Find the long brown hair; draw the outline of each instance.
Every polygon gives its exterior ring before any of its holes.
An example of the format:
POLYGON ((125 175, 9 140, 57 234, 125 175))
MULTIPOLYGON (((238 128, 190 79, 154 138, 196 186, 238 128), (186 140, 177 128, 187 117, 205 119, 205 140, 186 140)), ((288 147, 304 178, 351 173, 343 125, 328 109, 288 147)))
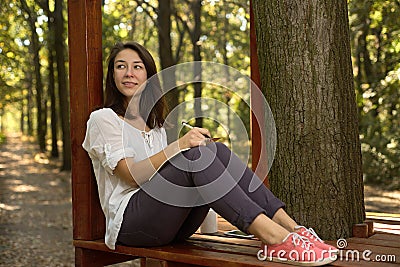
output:
POLYGON ((139 112, 141 116, 146 122, 147 126, 152 129, 156 127, 162 127, 164 123, 167 112, 167 105, 161 87, 160 81, 157 75, 153 77, 153 75, 157 74, 157 70, 155 62, 149 51, 141 45, 136 42, 125 42, 127 43, 118 42, 113 47, 107 60, 108 64, 105 86, 105 98, 104 107, 110 108, 120 116, 125 116, 128 103, 124 102, 124 95, 119 92, 114 80, 114 62, 117 55, 120 51, 127 49, 131 49, 137 52, 144 64, 147 72, 147 82, 145 88, 142 93, 139 104, 139 112))

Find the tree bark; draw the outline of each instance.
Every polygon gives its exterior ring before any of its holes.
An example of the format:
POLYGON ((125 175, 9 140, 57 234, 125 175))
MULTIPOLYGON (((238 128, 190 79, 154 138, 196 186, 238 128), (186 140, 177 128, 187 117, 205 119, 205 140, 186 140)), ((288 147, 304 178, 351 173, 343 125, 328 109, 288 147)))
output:
POLYGON ((66 77, 67 75, 65 64, 65 56, 64 35, 65 31, 64 26, 64 20, 62 12, 63 10, 63 0, 55 0, 55 9, 54 13, 55 23, 55 32, 59 35, 55 40, 56 59, 57 63, 59 102, 60 113, 62 134, 63 148, 63 161, 62 170, 71 170, 71 145, 70 128, 69 105, 69 95, 66 77))
POLYGON ((196 99, 200 99, 202 95, 202 68, 200 63, 202 59, 201 54, 200 43, 201 29, 201 14, 202 0, 193 0, 191 3, 191 8, 193 13, 194 19, 194 28, 190 34, 193 47, 192 53, 193 55, 193 60, 199 62, 199 64, 194 64, 194 96, 195 100, 194 105, 195 117, 195 127, 202 127, 203 123, 201 104, 201 101, 196 101, 196 99))
POLYGON ((301 224, 314 227, 325 239, 347 238, 351 236, 353 224, 362 222, 365 217, 360 143, 358 132, 358 122, 352 71, 347 8, 347 1, 333 1, 311 0, 261 1, 253 1, 257 39, 258 58, 261 77, 261 85, 265 90, 267 100, 275 117, 278 139, 275 160, 269 175, 271 190, 287 204, 287 211, 301 224))
POLYGON ((0 106, 0 133, 3 133, 4 130, 3 127, 4 129, 3 124, 3 120, 4 110, 2 106, 0 106))
POLYGON ((28 16, 27 19, 29 26, 31 30, 31 47, 33 55, 34 74, 35 80, 36 97, 37 115, 37 137, 39 148, 41 152, 45 152, 46 148, 45 140, 46 128, 46 106, 43 95, 43 85, 41 75, 41 66, 39 56, 39 52, 40 48, 39 43, 39 38, 37 33, 35 24, 37 20, 35 13, 31 11, 25 0, 21 0, 22 9, 25 11, 28 16))
POLYGON ((53 52, 55 49, 55 34, 56 36, 54 21, 54 17, 49 7, 49 1, 47 1, 47 6, 46 11, 48 18, 48 25, 49 29, 48 38, 48 58, 49 62, 48 67, 48 92, 50 100, 51 134, 51 157, 58 158, 59 154, 57 142, 57 134, 58 130, 57 123, 58 122, 57 117, 57 109, 55 87, 54 62, 54 56, 53 52))
MULTIPOLYGON (((225 75, 227 83, 231 79, 230 74, 229 68, 228 51, 229 39, 228 35, 230 29, 229 20, 227 16, 227 11, 223 9, 227 7, 228 5, 222 1, 222 7, 223 27, 223 31, 221 34, 221 48, 223 60, 225 75)), ((226 91, 223 98, 227 108, 226 110, 227 112, 227 120, 226 125, 227 129, 231 129, 231 108, 229 104, 229 103, 232 98, 232 94, 230 90, 226 90, 226 91)), ((231 139, 229 137, 228 141, 229 145, 231 143, 231 139)))
POLYGON ((32 75, 29 73, 27 73, 26 76, 28 92, 27 97, 26 95, 27 101, 27 110, 26 114, 27 118, 27 132, 28 136, 32 136, 33 134, 32 115, 32 107, 33 109, 32 97, 33 93, 32 92, 32 75))
MULTIPOLYGON (((171 21, 173 0, 160 0, 159 2, 157 22, 158 30, 159 52, 161 69, 165 69, 172 66, 176 64, 172 50, 171 29, 171 21)), ((179 92, 176 88, 176 80, 175 73, 171 76, 166 77, 165 72, 162 72, 162 79, 164 84, 164 88, 170 89, 171 88, 175 88, 175 89, 169 91, 166 95, 170 110, 173 110, 179 103, 179 92)), ((178 136, 177 127, 173 127, 178 124, 178 115, 175 111, 168 116, 168 121, 171 125, 171 128, 167 128, 168 143, 176 140, 178 136)), ((168 72, 170 74, 172 73, 168 72)))

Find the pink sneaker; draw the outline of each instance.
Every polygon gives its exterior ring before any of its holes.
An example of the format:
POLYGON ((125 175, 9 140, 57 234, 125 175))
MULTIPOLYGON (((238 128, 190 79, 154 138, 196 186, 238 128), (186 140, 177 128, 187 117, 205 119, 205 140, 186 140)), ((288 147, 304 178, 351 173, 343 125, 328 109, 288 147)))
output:
POLYGON ((321 248, 319 249, 324 250, 333 254, 335 254, 339 252, 339 250, 333 246, 326 244, 316 233, 312 228, 307 228, 299 225, 295 227, 296 233, 303 237, 307 238, 308 239, 313 243, 314 243, 316 247, 321 248))
POLYGON ((337 256, 325 252, 317 247, 307 239, 303 237, 296 233, 290 233, 283 241, 283 243, 274 245, 263 245, 261 249, 257 252, 257 258, 260 260, 265 260, 278 262, 301 266, 320 266, 328 264, 334 262, 337 258, 337 256))

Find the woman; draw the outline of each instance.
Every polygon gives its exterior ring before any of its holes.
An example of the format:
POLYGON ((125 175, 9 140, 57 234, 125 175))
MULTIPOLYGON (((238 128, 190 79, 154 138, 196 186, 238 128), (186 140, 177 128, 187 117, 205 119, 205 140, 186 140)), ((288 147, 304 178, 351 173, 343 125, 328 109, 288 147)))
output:
POLYGON ((324 243, 312 230, 299 225, 283 210, 284 204, 278 199, 263 185, 253 192, 248 191, 250 181, 255 174, 233 153, 221 143, 207 143, 207 136, 211 136, 207 129, 195 127, 182 137, 167 146, 165 127, 166 106, 158 78, 148 79, 157 73, 155 62, 150 53, 142 46, 134 42, 118 43, 114 46, 108 59, 104 108, 93 112, 88 120, 86 135, 83 146, 91 158, 98 186, 100 200, 106 219, 106 229, 105 242, 109 248, 115 249, 115 243, 130 246, 158 246, 185 239, 192 235, 198 228, 211 208, 242 231, 255 235, 265 245, 258 256, 263 255, 263 259, 282 261, 286 263, 318 266, 334 261, 331 255, 335 248, 324 243), (178 205, 173 201, 178 196, 182 202, 178 205), (189 194, 181 188, 192 189, 189 194), (294 253, 301 256, 293 257, 294 253), (174 193, 167 188, 173 188, 174 193))

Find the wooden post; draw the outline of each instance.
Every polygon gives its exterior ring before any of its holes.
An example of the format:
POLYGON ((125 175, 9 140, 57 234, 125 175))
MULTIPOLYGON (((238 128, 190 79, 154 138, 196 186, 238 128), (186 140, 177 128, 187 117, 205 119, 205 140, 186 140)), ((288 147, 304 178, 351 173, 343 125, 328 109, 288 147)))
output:
POLYGON ((69 63, 70 85, 70 111, 72 158, 72 190, 73 212, 73 235, 74 239, 83 239, 90 240, 104 238, 105 227, 104 218, 100 206, 97 194, 97 187, 92 171, 91 163, 86 151, 84 151, 81 145, 85 137, 86 125, 89 115, 93 108, 102 105, 102 29, 101 0, 68 0, 68 25, 69 63))
POLYGON ((264 119, 264 101, 258 97, 255 90, 261 90, 261 84, 257 53, 256 32, 255 33, 254 17, 252 9, 252 1, 250 1, 250 52, 251 74, 251 78, 256 86, 251 85, 251 128, 252 150, 252 168, 261 179, 264 179, 264 185, 269 186, 268 180, 266 176, 268 169, 268 159, 265 150, 261 152, 263 138, 269 138, 261 135, 263 131, 260 129, 264 129, 265 124, 264 119), (257 114, 257 120, 255 115, 255 114, 257 114))
POLYGON ((368 238, 368 225, 366 223, 362 223, 360 224, 354 224, 352 228, 352 235, 353 237, 364 238, 368 238))

